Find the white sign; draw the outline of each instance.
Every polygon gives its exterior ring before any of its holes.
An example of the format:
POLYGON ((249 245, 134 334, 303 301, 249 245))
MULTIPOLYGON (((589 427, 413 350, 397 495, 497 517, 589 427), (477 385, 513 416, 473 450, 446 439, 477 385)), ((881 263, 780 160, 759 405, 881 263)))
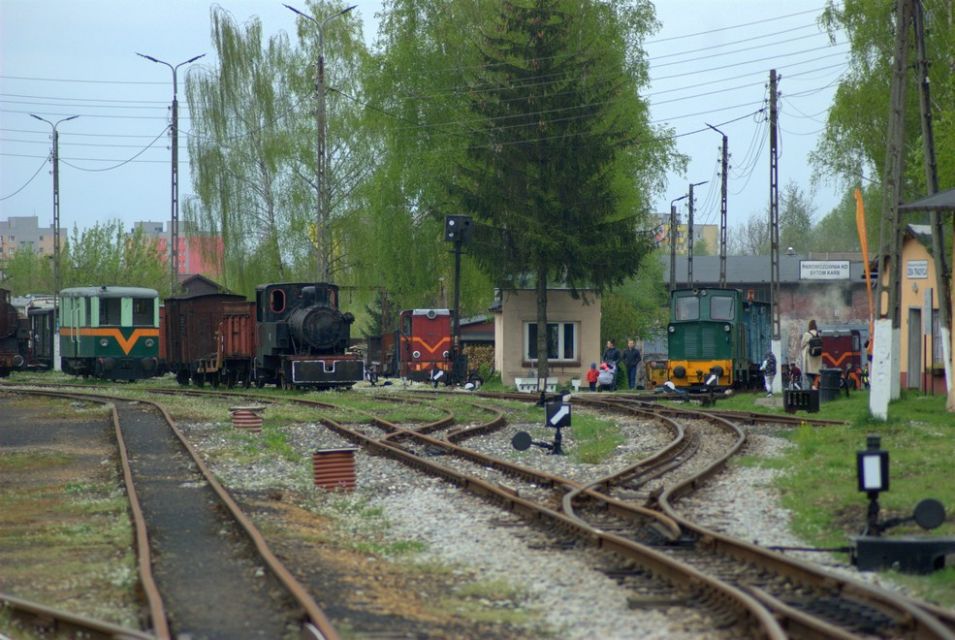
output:
POLYGON ((850 263, 847 261, 800 261, 800 280, 848 280, 850 272, 850 263))
POLYGON ((928 260, 910 260, 906 262, 906 274, 908 279, 928 279, 928 260))

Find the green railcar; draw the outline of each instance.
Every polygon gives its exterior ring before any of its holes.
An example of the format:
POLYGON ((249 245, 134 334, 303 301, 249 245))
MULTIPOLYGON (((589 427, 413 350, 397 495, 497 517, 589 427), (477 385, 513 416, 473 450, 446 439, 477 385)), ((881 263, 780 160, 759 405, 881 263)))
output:
POLYGON ((60 291, 59 324, 60 353, 62 370, 69 374, 115 380, 134 380, 160 375, 159 310, 158 292, 151 288, 102 286, 70 288, 60 291))
POLYGON ((702 288, 698 289, 680 289, 672 291, 670 307, 671 318, 668 328, 668 357, 667 378, 677 386, 688 389, 746 387, 758 386, 760 382, 759 364, 771 343, 771 316, 769 303, 745 300, 742 293, 735 289, 702 288))

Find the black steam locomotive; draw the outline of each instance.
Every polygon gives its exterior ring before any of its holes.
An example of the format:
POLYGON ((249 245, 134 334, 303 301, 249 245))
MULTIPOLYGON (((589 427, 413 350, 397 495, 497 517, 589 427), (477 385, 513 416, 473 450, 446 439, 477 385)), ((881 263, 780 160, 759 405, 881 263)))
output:
POLYGON ((349 387, 364 378, 364 363, 360 356, 348 352, 351 325, 355 318, 350 312, 339 312, 339 287, 328 283, 279 283, 259 285, 256 290, 256 330, 255 375, 256 384, 260 387, 270 383, 285 389, 310 386, 320 388, 349 387))
POLYGON ((0 377, 6 377, 12 370, 21 368, 26 364, 20 348, 25 330, 21 323, 16 309, 11 302, 9 290, 0 289, 0 377))

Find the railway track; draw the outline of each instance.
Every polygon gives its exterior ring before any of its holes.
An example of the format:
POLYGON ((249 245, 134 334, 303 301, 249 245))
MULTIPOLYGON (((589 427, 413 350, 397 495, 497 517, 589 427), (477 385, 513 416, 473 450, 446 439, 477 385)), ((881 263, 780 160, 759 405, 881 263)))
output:
MULTIPOLYGON (((155 404, 96 394, 64 393, 33 390, 32 395, 88 400, 112 404, 112 424, 133 520, 140 581, 148 611, 145 627, 157 638, 185 637, 282 638, 293 632, 302 637, 333 639, 339 637, 318 605, 270 551, 265 540, 177 429, 166 411, 155 404)), ((45 627, 80 628, 91 637, 123 637, 105 625, 4 596, 8 611, 19 617, 42 620, 45 627)))
MULTIPOLYGON (((634 601, 649 606, 704 608, 713 627, 726 637, 882 637, 953 638, 951 612, 908 601, 854 581, 841 579, 799 562, 700 527, 678 511, 679 501, 708 476, 719 471, 744 440, 735 421, 685 409, 666 409, 655 417, 672 435, 672 450, 586 485, 483 455, 459 445, 477 433, 488 433, 500 428, 504 417, 488 407, 489 419, 468 429, 456 428, 450 415, 410 428, 375 417, 362 426, 322 417, 322 422, 348 440, 462 487, 548 531, 565 547, 587 546, 610 552, 601 570, 634 591, 634 601), (642 522, 649 510, 663 516, 644 538, 638 527, 602 518, 618 509, 630 514, 637 513, 642 522), (727 434, 723 457, 708 457, 689 474, 686 461, 697 458, 703 441, 722 434, 727 434)), ((616 398, 605 406, 607 410, 645 412, 652 409, 616 398)), ((733 416, 738 420, 761 420, 761 416, 733 416)), ((329 404, 300 401, 328 409, 329 404)))

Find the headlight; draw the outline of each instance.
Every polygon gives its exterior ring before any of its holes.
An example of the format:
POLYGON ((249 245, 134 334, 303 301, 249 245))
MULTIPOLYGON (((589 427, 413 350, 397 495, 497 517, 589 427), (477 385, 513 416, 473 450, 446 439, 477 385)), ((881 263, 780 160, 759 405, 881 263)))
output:
POLYGON ((151 338, 147 338, 145 341, 145 346, 148 347, 153 347, 154 343, 154 340, 151 338))
POLYGON ((729 332, 731 331, 731 325, 727 324, 728 325, 724 325, 724 331, 728 333, 729 332))
POLYGON ((668 332, 671 333, 675 333, 675 328, 673 325, 669 325, 668 328, 668 332))
POLYGON ((442 356, 446 359, 449 357, 449 353, 447 350, 443 352, 442 356))
POLYGON ((108 340, 105 338, 101 338, 99 342, 100 346, 102 347, 106 347, 108 344, 108 340))
POLYGON ((412 357, 415 359, 420 359, 421 355, 421 352, 417 350, 416 350, 412 352, 412 357))

